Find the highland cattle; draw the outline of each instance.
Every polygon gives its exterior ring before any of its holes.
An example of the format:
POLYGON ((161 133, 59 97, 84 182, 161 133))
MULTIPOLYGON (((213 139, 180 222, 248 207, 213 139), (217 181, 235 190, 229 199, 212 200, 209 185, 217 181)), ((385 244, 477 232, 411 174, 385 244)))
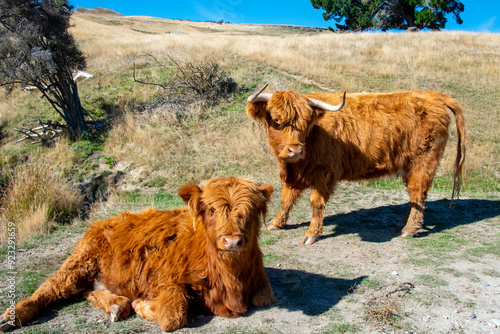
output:
POLYGON ((276 302, 269 280, 264 268, 262 255, 258 242, 261 220, 266 214, 267 204, 274 189, 269 183, 261 186, 254 182, 231 177, 213 179, 205 183, 203 188, 192 184, 180 188, 179 194, 188 207, 164 211, 149 208, 139 214, 126 212, 114 217, 93 223, 78 243, 74 252, 62 265, 60 269, 36 290, 31 297, 17 303, 13 309, 8 309, 0 319, 0 327, 2 331, 21 325, 30 320, 52 303, 78 295, 84 296, 97 307, 104 309, 111 322, 126 318, 134 311, 145 319, 157 322, 164 331, 173 331, 187 325, 188 306, 194 303, 206 311, 217 316, 236 317, 245 314, 250 306, 263 307, 271 305, 276 302))
POLYGON ((462 182, 465 154, 465 129, 462 108, 456 100, 442 93, 431 91, 411 91, 388 93, 348 93, 314 93, 305 95, 292 91, 268 93, 262 93, 267 86, 248 98, 246 110, 248 115, 266 126, 270 147, 277 158, 280 178, 284 184, 281 200, 281 208, 267 229, 273 230, 285 227, 292 207, 305 189, 311 188, 310 203, 312 214, 310 226, 301 242, 312 245, 322 234, 325 206, 339 181, 371 179, 385 175, 400 174, 409 192, 410 211, 400 224, 403 237, 414 236, 423 225, 423 214, 426 198, 448 139, 448 129, 450 121, 449 110, 454 114, 457 128, 457 144, 452 199, 458 196, 462 182))

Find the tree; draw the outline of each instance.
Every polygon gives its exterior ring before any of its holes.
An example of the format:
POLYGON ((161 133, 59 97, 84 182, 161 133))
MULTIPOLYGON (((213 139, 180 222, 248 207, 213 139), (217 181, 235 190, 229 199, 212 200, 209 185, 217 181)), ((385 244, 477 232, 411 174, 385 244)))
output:
POLYGON ((317 9, 322 8, 325 12, 322 17, 326 20, 335 19, 337 28, 343 30, 363 31, 380 29, 384 31, 388 29, 404 29, 414 28, 423 29, 425 28, 438 30, 444 28, 447 22, 446 15, 453 14, 457 23, 462 24, 463 22, 459 15, 464 11, 464 4, 459 0, 310 0, 313 7, 317 9), (344 20, 344 24, 337 24, 344 20))
POLYGON ((86 63, 84 55, 78 48, 73 37, 68 30, 70 26, 69 20, 72 8, 66 0, 0 0, 0 86, 5 86, 10 93, 15 87, 35 86, 59 114, 67 124, 70 137, 77 140, 86 128, 84 117, 85 110, 81 104, 76 83, 73 79, 72 71, 85 68, 86 63))

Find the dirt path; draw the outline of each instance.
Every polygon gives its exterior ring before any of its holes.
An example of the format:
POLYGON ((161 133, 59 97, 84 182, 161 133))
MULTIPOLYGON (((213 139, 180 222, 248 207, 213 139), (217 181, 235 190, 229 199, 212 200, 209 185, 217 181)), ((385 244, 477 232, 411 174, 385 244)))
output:
MULTIPOLYGON (((353 183, 341 185, 328 205, 323 236, 316 244, 306 247, 299 243, 309 224, 310 214, 306 195, 294 208, 289 225, 285 230, 270 232, 263 230, 261 242, 268 274, 279 304, 266 309, 251 309, 247 316, 231 319, 190 313, 188 327, 177 331, 183 333, 342 333, 350 332, 373 333, 387 332, 406 333, 500 333, 500 204, 499 200, 463 198, 453 210, 449 209, 449 201, 439 194, 431 194, 427 203, 426 220, 427 229, 414 239, 400 239, 395 225, 407 211, 405 191, 374 190, 353 183)), ((13 332, 18 333, 161 333, 159 326, 136 316, 114 324, 109 323, 101 310, 96 309, 85 301, 77 300, 50 308, 35 321, 13 332)), ((72 235, 58 241, 56 246, 45 245, 18 253, 22 264, 45 263, 42 258, 61 262, 78 241, 78 236, 72 235)), ((270 216, 277 211, 279 200, 278 188, 270 212, 270 216)))

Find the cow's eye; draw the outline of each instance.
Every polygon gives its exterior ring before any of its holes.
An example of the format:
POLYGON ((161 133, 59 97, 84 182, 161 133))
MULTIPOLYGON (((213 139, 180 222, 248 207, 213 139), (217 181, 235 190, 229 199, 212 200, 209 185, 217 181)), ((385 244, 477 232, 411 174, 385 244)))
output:
POLYGON ((272 121, 272 127, 276 129, 280 129, 282 125, 280 124, 278 119, 277 118, 273 118, 272 121))
POLYGON ((210 208, 210 211, 213 215, 215 212, 215 208, 210 208))

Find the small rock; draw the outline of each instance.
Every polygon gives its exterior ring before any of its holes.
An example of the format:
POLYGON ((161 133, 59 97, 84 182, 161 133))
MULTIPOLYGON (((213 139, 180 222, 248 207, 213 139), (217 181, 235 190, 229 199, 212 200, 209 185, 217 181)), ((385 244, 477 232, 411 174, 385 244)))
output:
POLYGON ((500 319, 491 319, 491 322, 497 326, 499 326, 500 328, 500 319))
POLYGON ((277 267, 281 267, 281 264, 279 263, 278 262, 277 267))
POLYGON ((469 318, 471 319, 475 319, 477 317, 474 312, 470 312, 469 314, 469 318))
POLYGON ((431 318, 431 316, 428 316, 423 319, 425 322, 429 322, 431 318))
POLYGON ((490 284, 486 282, 483 282, 483 285, 486 286, 490 286, 490 284))
POLYGON ((457 308, 456 310, 455 308, 454 313, 456 313, 456 314, 460 312, 457 308))
POLYGON ((395 271, 394 271, 390 274, 393 276, 395 276, 400 275, 395 271))

